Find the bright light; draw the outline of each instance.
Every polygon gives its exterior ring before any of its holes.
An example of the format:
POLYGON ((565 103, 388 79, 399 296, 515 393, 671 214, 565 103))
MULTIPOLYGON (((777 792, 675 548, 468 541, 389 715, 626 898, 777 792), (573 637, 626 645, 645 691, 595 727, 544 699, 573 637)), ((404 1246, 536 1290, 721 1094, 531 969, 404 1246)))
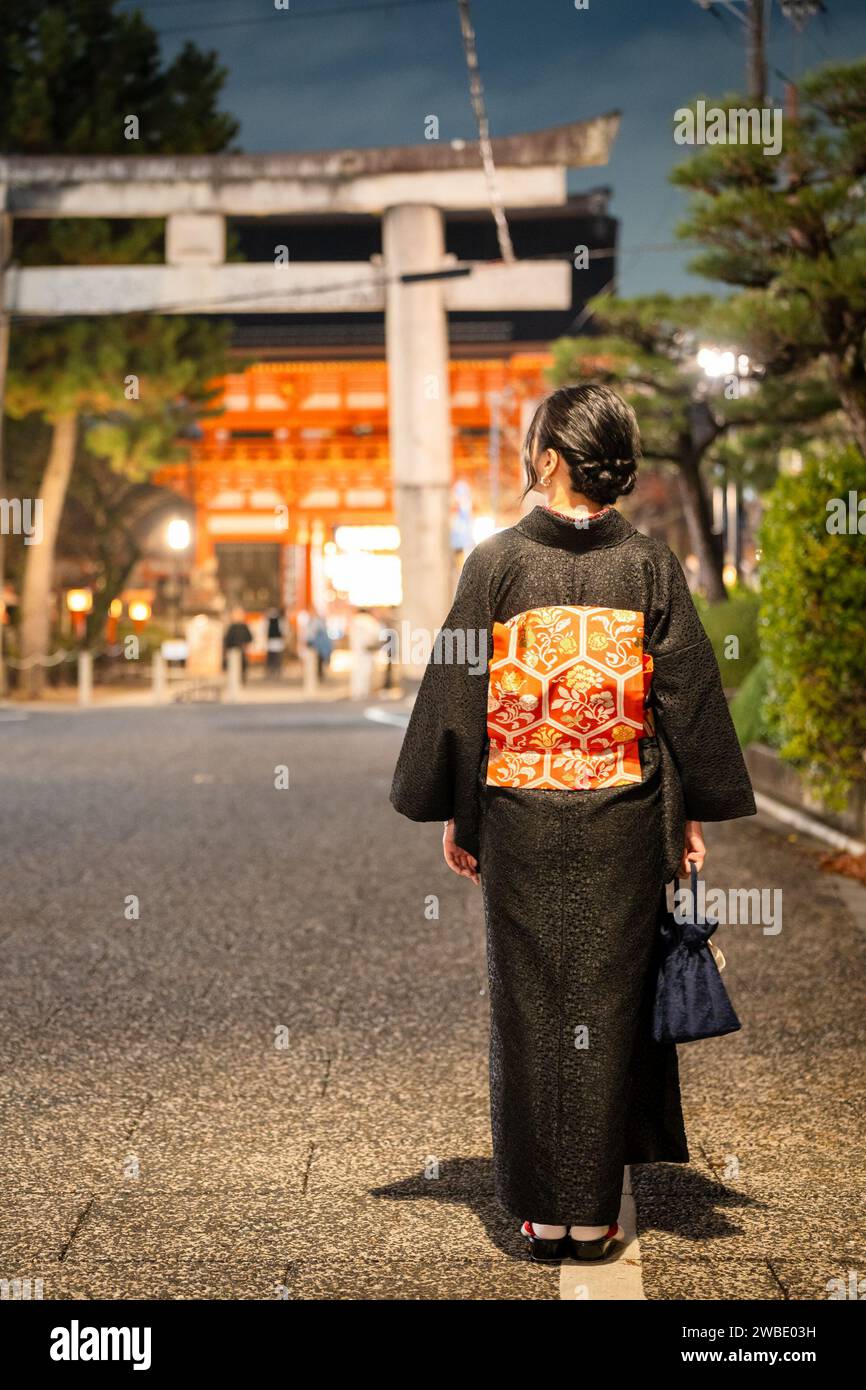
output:
POLYGON ((188 653, 188 645, 186 641, 182 639, 167 639, 161 645, 161 654, 168 661, 186 661, 188 653))
POLYGON ((723 568, 722 575, 723 581, 726 587, 732 587, 737 584, 738 574, 736 565, 728 563, 723 568))
POLYGON ((803 455, 798 449, 792 448, 785 448, 780 451, 779 457, 780 465, 780 471, 784 474, 796 475, 802 472, 803 464, 803 455))
POLYGON ((109 614, 111 618, 116 619, 120 618, 122 616, 123 608, 123 603, 120 598, 116 598, 111 601, 109 608, 109 614))
POLYGON ((324 557, 325 573, 336 591, 346 596, 352 605, 365 607, 390 607, 398 605, 402 600, 400 559, 394 555, 381 555, 364 552, 351 553, 324 557))
POLYGON ((130 603, 129 608, 129 617, 135 623, 142 623, 147 621, 151 615, 151 608, 149 604, 141 600, 137 600, 130 603))
POLYGON ((735 354, 731 351, 708 346, 700 348, 697 354, 697 362, 707 376, 713 378, 734 374, 737 368, 737 360, 735 354))
POLYGON ((166 531, 166 540, 170 549, 180 552, 188 548, 191 541, 191 528, 189 522, 182 518, 174 518, 168 524, 166 531))
POLYGON ((477 544, 483 541, 495 533, 497 529, 495 520, 492 516, 486 515, 480 515, 473 520, 472 527, 472 535, 474 543, 477 544))
POLYGON ((90 589, 72 589, 67 592, 66 601, 68 610, 72 613, 89 613, 93 606, 93 597, 90 589))
POLYGON ((395 551, 399 548, 400 538, 399 527, 391 525, 349 526, 337 526, 335 533, 336 544, 341 550, 349 552, 369 551, 395 551))

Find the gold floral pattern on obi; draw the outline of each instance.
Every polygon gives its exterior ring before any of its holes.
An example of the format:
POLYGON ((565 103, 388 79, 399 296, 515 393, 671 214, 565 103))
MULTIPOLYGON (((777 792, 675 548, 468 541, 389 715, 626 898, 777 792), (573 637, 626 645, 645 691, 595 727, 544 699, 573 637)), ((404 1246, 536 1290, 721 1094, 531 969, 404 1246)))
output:
POLYGON ((581 606, 549 606, 520 613, 505 623, 494 623, 494 649, 489 669, 488 734, 490 743, 487 774, 487 784, 512 787, 587 790, 641 781, 639 739, 655 732, 648 704, 653 659, 643 651, 644 614, 629 610, 581 606))

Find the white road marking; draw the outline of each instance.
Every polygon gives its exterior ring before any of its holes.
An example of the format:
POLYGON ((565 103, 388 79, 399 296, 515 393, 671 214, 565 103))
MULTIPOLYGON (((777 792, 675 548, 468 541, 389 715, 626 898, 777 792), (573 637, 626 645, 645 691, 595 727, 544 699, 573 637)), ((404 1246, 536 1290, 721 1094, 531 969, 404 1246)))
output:
POLYGON ((560 1268, 560 1296, 561 1300, 612 1301, 646 1301, 642 1282, 640 1249, 636 1231, 636 1209, 632 1194, 630 1168, 625 1168, 621 1207, 618 1219, 625 1232, 626 1241, 621 1253, 615 1260, 599 1264, 563 1262, 560 1268))
POLYGON ((371 721, 403 728, 407 727, 409 722, 409 715, 376 707, 369 707, 364 710, 364 716, 371 721))

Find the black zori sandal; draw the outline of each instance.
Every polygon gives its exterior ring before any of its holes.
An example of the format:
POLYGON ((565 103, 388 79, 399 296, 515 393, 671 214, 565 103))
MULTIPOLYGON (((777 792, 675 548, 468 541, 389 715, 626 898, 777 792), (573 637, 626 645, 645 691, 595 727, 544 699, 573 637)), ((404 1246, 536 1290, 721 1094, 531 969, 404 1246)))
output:
POLYGON ((532 1259, 538 1261, 557 1261, 566 1258, 569 1252, 569 1240, 567 1232, 563 1237, 556 1239, 541 1238, 534 1233, 532 1223, 528 1220, 522 1224, 521 1232, 529 1242, 530 1254, 532 1259))
POLYGON ((602 1261, 613 1252, 614 1248, 619 1246, 624 1238, 625 1233, 617 1223, 612 1223, 605 1235, 591 1240, 580 1240, 567 1236, 570 1257, 576 1261, 581 1262, 602 1261))

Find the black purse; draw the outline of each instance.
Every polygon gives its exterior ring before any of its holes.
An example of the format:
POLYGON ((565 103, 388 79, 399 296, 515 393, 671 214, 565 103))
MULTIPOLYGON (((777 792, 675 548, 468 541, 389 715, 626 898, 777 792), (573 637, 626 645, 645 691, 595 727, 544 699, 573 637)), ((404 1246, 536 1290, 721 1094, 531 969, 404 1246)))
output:
MULTIPOLYGON (((660 906, 660 933, 658 967, 652 1022, 652 1037, 657 1043, 683 1043, 726 1034, 741 1029, 741 1024, 732 1006, 709 945, 709 939, 719 924, 714 920, 699 920, 697 905, 697 870, 692 864, 690 879, 692 899, 692 914, 685 921, 677 921, 663 897, 660 906)), ((679 888, 680 879, 675 879, 675 888, 679 888)))

